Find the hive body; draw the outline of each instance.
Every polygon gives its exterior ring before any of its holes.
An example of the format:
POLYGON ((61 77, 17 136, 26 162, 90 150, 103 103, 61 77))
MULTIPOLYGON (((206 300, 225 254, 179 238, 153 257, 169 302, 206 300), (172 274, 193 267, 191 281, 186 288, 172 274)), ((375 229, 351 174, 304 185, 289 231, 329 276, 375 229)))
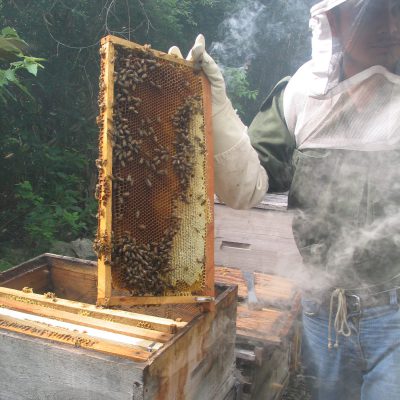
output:
POLYGON ((209 88, 207 79, 194 69, 192 64, 136 44, 109 36, 103 40, 101 51, 100 106, 100 154, 97 164, 99 171, 99 181, 97 192, 99 203, 99 222, 96 246, 99 257, 99 304, 112 304, 118 301, 113 288, 120 291, 118 299, 129 296, 142 297, 150 304, 154 297, 168 298, 170 302, 190 302, 193 296, 213 296, 213 214, 212 153, 210 135, 209 88))

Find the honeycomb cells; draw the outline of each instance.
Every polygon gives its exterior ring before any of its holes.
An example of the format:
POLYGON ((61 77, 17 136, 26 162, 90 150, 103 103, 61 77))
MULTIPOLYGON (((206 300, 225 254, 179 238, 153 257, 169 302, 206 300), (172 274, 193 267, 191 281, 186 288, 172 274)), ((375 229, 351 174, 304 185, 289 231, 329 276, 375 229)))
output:
MULTIPOLYGON (((110 261, 114 288, 128 290, 131 295, 189 295, 202 292, 205 286, 206 266, 205 260, 207 228, 211 217, 207 191, 206 166, 207 145, 204 126, 202 80, 191 66, 158 56, 147 47, 130 48, 114 44, 114 76, 111 141, 112 151, 112 175, 106 178, 101 167, 105 157, 98 159, 100 192, 99 203, 112 196, 112 227, 110 261)), ((104 85, 100 84, 100 103, 104 97, 104 85)), ((100 238, 98 248, 102 249, 100 238)))

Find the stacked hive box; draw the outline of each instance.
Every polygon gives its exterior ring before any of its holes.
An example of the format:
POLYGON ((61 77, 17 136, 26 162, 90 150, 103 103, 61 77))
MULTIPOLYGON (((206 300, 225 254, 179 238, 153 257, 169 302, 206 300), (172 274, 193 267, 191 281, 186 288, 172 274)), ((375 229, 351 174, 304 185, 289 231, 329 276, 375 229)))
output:
POLYGON ((97 264, 93 262, 46 254, 0 274, 0 353, 0 399, 5 400, 43 398, 62 400, 78 399, 115 400, 186 400, 225 399, 234 384, 234 349, 236 304, 236 291, 234 287, 216 286, 215 312, 200 313, 192 308, 187 310, 183 305, 156 305, 145 307, 130 307, 114 310, 95 306, 97 291, 97 264), (20 289, 30 286, 31 293, 26 293, 20 289), (50 297, 45 294, 50 292, 54 294, 50 297))

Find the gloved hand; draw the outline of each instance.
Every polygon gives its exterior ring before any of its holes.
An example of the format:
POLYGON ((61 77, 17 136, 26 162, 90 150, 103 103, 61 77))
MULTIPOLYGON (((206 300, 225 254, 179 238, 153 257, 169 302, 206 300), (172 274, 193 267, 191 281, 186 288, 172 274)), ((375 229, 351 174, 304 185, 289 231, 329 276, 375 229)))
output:
MULTIPOLYGON (((231 103, 226 94, 226 89, 223 76, 219 68, 214 60, 205 50, 205 40, 203 34, 198 34, 194 45, 190 51, 186 59, 195 63, 202 69, 208 78, 211 84, 212 100, 212 118, 214 137, 214 154, 218 155, 230 149, 240 141, 246 133, 246 127, 240 119, 233 108, 231 103)), ((178 47, 174 46, 169 49, 168 53, 181 58, 183 57, 178 47)))
MULTIPOLYGON (((249 208, 259 203, 265 195, 268 185, 268 178, 265 170, 260 164, 258 156, 251 144, 247 133, 247 129, 238 116, 226 94, 225 83, 221 71, 213 59, 205 50, 205 39, 201 33, 196 40, 186 59, 195 63, 203 70, 211 83, 212 105, 212 120, 215 170, 215 189, 218 197, 230 207, 240 209, 249 208)), ((183 58, 178 47, 172 46, 168 53, 177 57, 183 58)))

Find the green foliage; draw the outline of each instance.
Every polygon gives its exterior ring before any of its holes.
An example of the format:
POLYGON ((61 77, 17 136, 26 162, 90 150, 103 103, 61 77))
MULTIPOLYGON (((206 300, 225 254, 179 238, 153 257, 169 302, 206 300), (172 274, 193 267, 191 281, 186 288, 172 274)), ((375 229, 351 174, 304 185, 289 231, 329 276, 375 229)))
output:
POLYGON ((251 90, 247 75, 247 70, 243 67, 236 68, 234 67, 225 67, 223 71, 224 77, 226 81, 227 89, 228 96, 232 102, 233 106, 235 107, 242 118, 245 117, 245 107, 246 101, 254 102, 257 98, 258 94, 258 90, 251 90))
POLYGON ((96 227, 96 205, 94 194, 97 177, 96 167, 98 129, 96 125, 99 70, 99 45, 101 37, 112 34, 141 43, 151 43, 153 48, 166 51, 174 44, 179 45, 184 53, 188 51, 198 33, 202 32, 212 39, 216 34, 218 25, 238 0, 129 0, 125 1, 111 0, 37 0, 33 1, 17 0, 6 2, 0 0, 0 27, 13 26, 2 30, 0 41, 0 67, 10 72, 0 73, 0 95, 8 99, 0 109, 0 269, 19 262, 49 249, 54 240, 70 241, 80 237, 93 237, 96 227), (41 59, 29 56, 29 49, 47 60, 42 71, 41 59))
POLYGON ((12 90, 8 87, 13 86, 18 88, 27 96, 31 97, 30 93, 24 85, 20 81, 18 74, 24 70, 33 75, 36 76, 39 68, 43 68, 43 65, 38 62, 45 59, 27 56, 23 53, 27 48, 27 43, 19 37, 15 29, 6 26, 0 33, 0 63, 5 64, 6 68, 0 68, 0 100, 5 104, 9 99, 16 100, 12 90))
POLYGON ((73 179, 66 177, 61 173, 61 178, 67 178, 63 181, 63 185, 57 185, 53 194, 57 195, 53 202, 50 198, 45 199, 34 192, 32 187, 31 182, 25 181, 16 185, 16 197, 18 201, 17 211, 20 215, 24 215, 24 228, 31 242, 35 243, 39 243, 44 246, 49 244, 57 238, 68 240, 73 235, 78 234, 87 228, 82 215, 82 210, 79 206, 79 192, 70 189, 66 189, 65 182, 71 181, 72 185, 74 184, 73 179))

